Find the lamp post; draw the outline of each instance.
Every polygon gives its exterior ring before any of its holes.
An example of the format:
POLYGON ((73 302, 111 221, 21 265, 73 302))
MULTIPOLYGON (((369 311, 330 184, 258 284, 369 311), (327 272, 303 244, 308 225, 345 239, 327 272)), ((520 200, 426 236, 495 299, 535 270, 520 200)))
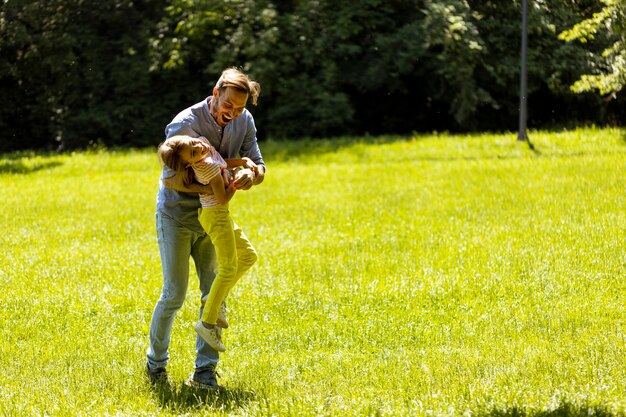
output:
POLYGON ((526 129, 527 125, 527 0, 522 0, 522 25, 521 48, 520 94, 519 124, 518 141, 527 141, 532 148, 528 138, 526 129))

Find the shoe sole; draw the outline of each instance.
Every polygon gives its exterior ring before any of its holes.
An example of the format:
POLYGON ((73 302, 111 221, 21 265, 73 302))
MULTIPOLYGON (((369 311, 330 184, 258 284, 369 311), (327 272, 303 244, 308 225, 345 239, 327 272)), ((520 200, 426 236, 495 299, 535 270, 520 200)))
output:
POLYGON ((186 381, 186 385, 193 388, 208 390, 218 390, 223 387, 219 386, 221 385, 214 386, 196 381, 191 378, 190 379, 186 381))
POLYGON ((149 370, 149 368, 146 368, 145 374, 149 381, 152 385, 163 384, 171 384, 171 381, 167 371, 157 372, 159 373, 154 373, 149 370))

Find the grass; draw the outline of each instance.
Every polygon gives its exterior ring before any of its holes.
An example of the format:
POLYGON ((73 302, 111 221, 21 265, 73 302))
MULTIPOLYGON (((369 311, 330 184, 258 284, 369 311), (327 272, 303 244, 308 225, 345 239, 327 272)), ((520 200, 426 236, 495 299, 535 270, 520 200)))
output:
POLYGON ((160 263, 154 228, 154 207, 159 167, 153 150, 97 151, 60 155, 21 153, 0 156, 0 223, 0 341, 0 415, 164 415, 344 415, 617 416, 626 415, 626 308, 626 196, 624 184, 626 161, 626 130, 589 128, 559 132, 529 132, 538 153, 515 141, 515 134, 460 136, 438 134, 409 137, 344 138, 317 142, 262 142, 269 173, 263 186, 236 195, 231 212, 259 251, 260 260, 229 297, 231 327, 225 334, 227 349, 218 367, 225 390, 206 393, 183 384, 193 368, 195 334, 193 328, 200 296, 193 271, 187 300, 174 325, 169 369, 174 385, 151 388, 143 374, 149 322, 161 286, 160 263))

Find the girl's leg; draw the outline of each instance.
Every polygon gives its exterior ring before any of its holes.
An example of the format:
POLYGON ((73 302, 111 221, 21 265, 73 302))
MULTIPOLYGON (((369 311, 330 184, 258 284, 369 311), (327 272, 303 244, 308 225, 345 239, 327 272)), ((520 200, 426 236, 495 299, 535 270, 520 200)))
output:
POLYGON ((238 265, 236 277, 236 282, 252 267, 257 260, 257 255, 256 251, 240 227, 234 223, 234 231, 238 260, 238 265))
POLYGON ((218 272, 213 282, 203 311, 201 320, 208 324, 216 324, 219 309, 223 300, 236 282, 238 265, 237 248, 233 223, 227 207, 220 206, 206 209, 202 209, 199 219, 202 225, 210 237, 215 249, 218 272))
MULTIPOLYGON (((253 266, 257 259, 257 255, 255 250, 246 236, 236 223, 234 223, 235 242, 237 247, 238 263, 237 274, 235 278, 235 282, 238 282, 245 272, 253 266)), ((226 311, 225 302, 223 301, 218 309, 217 326, 224 328, 229 328, 226 316, 226 311)), ((203 307, 208 297, 208 292, 203 295, 202 301, 203 307)), ((229 292, 228 290, 226 297, 228 296, 229 292)))

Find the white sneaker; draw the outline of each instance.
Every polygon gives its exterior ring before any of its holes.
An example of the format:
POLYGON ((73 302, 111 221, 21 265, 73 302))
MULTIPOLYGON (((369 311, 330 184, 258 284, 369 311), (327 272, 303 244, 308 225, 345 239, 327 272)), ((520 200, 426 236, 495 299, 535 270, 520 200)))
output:
POLYGON ((227 320, 226 314, 228 310, 226 308, 226 303, 223 301, 221 304, 219 311, 218 309, 217 326, 218 326, 225 329, 229 327, 229 324, 227 320))
POLYGON ((221 340, 221 336, 218 332, 217 327, 209 328, 205 327, 202 321, 198 321, 194 327, 194 328, 198 335, 210 345, 215 350, 223 353, 226 349, 224 345, 221 340))

